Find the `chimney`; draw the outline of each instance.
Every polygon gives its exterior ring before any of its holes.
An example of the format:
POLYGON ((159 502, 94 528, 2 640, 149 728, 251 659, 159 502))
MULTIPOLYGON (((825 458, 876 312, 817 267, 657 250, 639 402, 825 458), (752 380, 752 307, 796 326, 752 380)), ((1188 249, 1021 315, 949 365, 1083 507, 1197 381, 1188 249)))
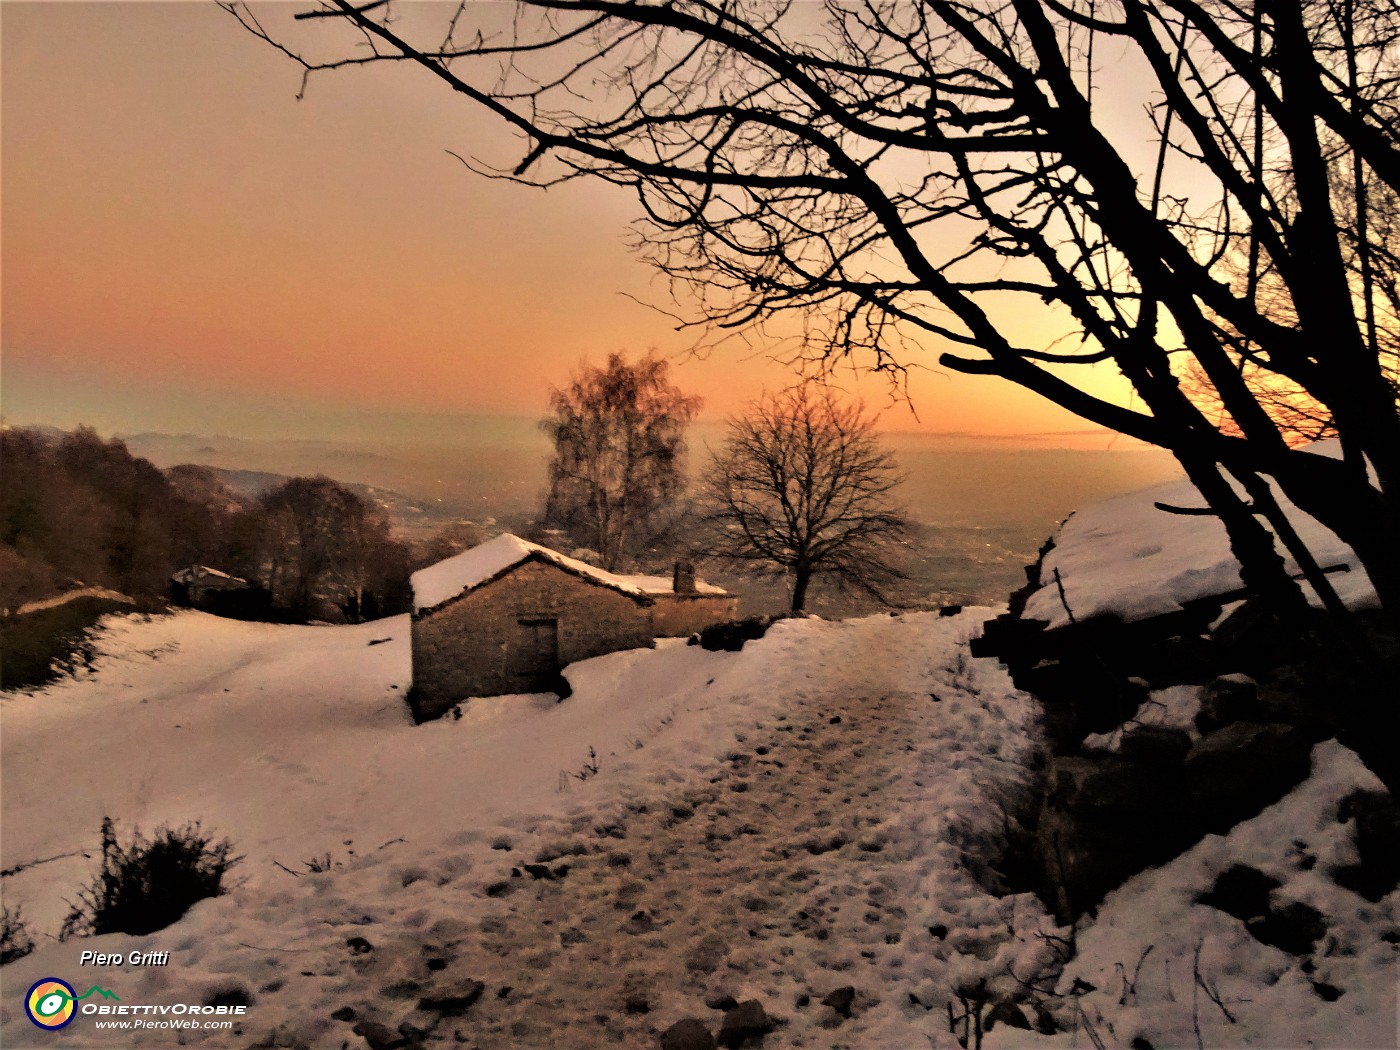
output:
POLYGON ((696 594, 695 577, 695 571, 692 563, 684 561, 677 561, 674 566, 673 577, 673 593, 678 594, 696 594))

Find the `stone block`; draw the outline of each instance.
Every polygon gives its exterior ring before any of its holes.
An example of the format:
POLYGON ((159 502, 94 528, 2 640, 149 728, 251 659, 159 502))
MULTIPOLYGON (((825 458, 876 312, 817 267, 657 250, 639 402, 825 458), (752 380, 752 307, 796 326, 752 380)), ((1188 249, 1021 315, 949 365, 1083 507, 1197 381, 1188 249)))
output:
POLYGON ((1209 733, 1237 721, 1248 720, 1259 721, 1261 712, 1258 697, 1258 686, 1254 679, 1242 674, 1236 673, 1217 677, 1207 683, 1201 691, 1200 707, 1194 723, 1201 733, 1209 733))
POLYGON ((1089 756, 1055 756, 1051 759, 1047 804, 1076 814, 1132 814, 1154 811, 1161 808, 1160 775, 1147 766, 1119 755, 1097 754, 1089 756))
POLYGON ((1220 834, 1279 799, 1310 774, 1311 742, 1294 726, 1274 723, 1235 722, 1203 737, 1194 744, 1184 763, 1186 783, 1193 804, 1206 829, 1220 834))
POLYGON ((1175 779, 1180 777, 1180 767, 1191 747, 1191 738, 1186 730, 1159 725, 1133 725, 1125 728, 1120 748, 1122 757, 1150 768, 1175 779))

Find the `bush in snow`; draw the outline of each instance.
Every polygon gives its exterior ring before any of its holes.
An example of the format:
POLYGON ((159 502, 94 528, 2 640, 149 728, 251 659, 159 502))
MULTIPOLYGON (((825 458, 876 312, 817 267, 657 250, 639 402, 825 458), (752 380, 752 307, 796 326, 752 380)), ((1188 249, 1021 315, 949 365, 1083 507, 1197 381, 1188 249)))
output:
POLYGON ((104 816, 101 830, 103 866, 90 884, 81 891, 64 922, 59 939, 74 935, 97 935, 110 933, 147 934, 173 924, 197 901, 224 893, 224 875, 240 858, 233 856, 230 840, 216 841, 195 822, 178 829, 159 828, 151 841, 134 831, 131 842, 124 845, 117 840, 114 820, 104 816))
POLYGON ((12 912, 7 906, 0 908, 0 965, 7 964, 31 953, 35 946, 22 920, 19 907, 12 912))
POLYGON ((758 616, 716 624, 705 628, 692 638, 690 644, 697 644, 708 651, 740 651, 746 642, 762 638, 773 624, 789 616, 785 615, 773 615, 758 616))

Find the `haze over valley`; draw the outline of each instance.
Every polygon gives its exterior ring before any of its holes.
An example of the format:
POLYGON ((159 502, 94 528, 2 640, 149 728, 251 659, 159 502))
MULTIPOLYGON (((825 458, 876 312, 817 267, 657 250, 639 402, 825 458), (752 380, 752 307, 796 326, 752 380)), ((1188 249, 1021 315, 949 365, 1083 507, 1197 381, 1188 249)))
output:
MULTIPOLYGON (((1154 449, 1089 447, 1061 447, 1078 436, 1046 435, 1042 447, 1019 441, 888 431, 881 439, 894 454, 905 477, 897 494, 916 526, 906 601, 998 602, 1023 582, 1021 569, 1064 517, 1096 500, 1178 476, 1179 471, 1169 455, 1154 449)), ((519 529, 538 516, 544 500, 549 442, 534 419, 516 416, 460 415, 437 417, 383 414, 359 437, 253 439, 223 435, 143 433, 121 435, 132 452, 162 467, 195 462, 226 471, 225 483, 256 497, 280 475, 324 474, 346 484, 371 486, 368 494, 387 509, 397 528, 411 536, 461 519, 519 529)), ((689 461, 692 474, 702 468, 725 434, 723 423, 704 420, 691 428, 689 461)))

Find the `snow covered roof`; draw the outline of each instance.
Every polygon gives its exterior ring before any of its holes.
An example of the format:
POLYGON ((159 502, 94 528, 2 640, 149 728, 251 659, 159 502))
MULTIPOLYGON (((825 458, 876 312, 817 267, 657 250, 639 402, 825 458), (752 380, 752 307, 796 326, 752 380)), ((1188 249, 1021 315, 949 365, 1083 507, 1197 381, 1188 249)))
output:
MULTIPOLYGON (((614 574, 508 533, 502 533, 491 540, 414 573, 411 577, 415 612, 433 608, 463 593, 490 581, 528 558, 535 557, 548 561, 566 570, 626 594, 642 597, 673 593, 673 582, 670 577, 614 574)), ((720 595, 724 589, 697 581, 697 593, 720 595)))
POLYGON ((172 579, 178 582, 187 584, 196 580, 213 579, 220 579, 242 584, 247 582, 246 580, 207 566, 197 565, 191 565, 172 574, 172 579))
MULTIPOLYGON (((645 593, 652 595, 673 593, 673 578, 665 576, 608 574, 614 579, 637 587, 645 593)), ((727 593, 723 588, 695 579, 695 593, 707 595, 723 595, 727 593)))

